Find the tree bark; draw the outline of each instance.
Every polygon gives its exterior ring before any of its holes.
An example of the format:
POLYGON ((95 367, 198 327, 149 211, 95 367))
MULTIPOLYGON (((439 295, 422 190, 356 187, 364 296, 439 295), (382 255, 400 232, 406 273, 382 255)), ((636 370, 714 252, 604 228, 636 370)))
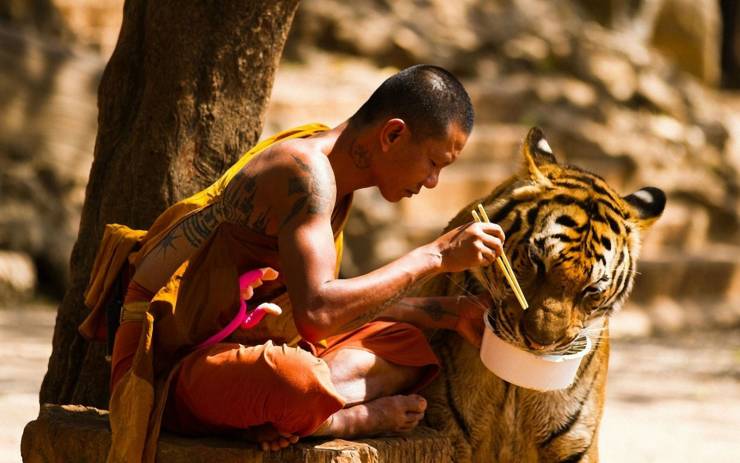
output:
POLYGON ((109 367, 104 358, 104 345, 89 343, 78 334, 77 328, 88 312, 83 303, 83 294, 105 223, 120 223, 144 230, 169 205, 209 185, 258 140, 277 65, 299 0, 283 0, 246 2, 235 0, 204 1, 200 0, 126 0, 124 7, 124 17, 117 45, 103 75, 98 92, 99 124, 94 155, 78 237, 71 256, 71 284, 58 311, 49 366, 41 388, 40 402, 75 403, 107 408, 109 367))

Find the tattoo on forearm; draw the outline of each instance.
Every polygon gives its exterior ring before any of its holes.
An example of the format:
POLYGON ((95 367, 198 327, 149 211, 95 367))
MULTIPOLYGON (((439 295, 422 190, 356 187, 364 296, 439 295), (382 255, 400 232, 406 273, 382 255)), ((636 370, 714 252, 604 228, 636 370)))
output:
POLYGON ((180 227, 185 238, 191 246, 197 248, 208 238, 218 223, 215 212, 213 207, 208 207, 197 214, 195 214, 183 221, 180 227))
POLYGON ((170 248, 177 252, 177 248, 174 243, 176 239, 181 235, 176 234, 176 230, 173 230, 164 237, 163 237, 158 246, 163 257, 163 258, 167 258, 166 257, 167 250, 170 248))
POLYGON ((381 304, 376 307, 361 314, 352 320, 340 327, 340 332, 346 332, 359 327, 373 320, 377 317, 390 306, 394 304, 404 297, 406 293, 410 290, 411 286, 409 286, 403 289, 381 304))
POLYGON ((437 321, 441 320, 445 316, 457 317, 456 313, 446 310, 442 304, 438 301, 431 300, 423 303, 417 304, 402 301, 400 304, 408 307, 412 307, 417 308, 421 310, 427 314, 432 320, 437 321))
POLYGON ((324 213, 333 206, 332 201, 336 187, 332 178, 325 172, 319 172, 294 155, 293 158, 304 175, 288 178, 288 196, 299 195, 294 201, 290 211, 283 220, 280 229, 303 211, 310 215, 324 213))

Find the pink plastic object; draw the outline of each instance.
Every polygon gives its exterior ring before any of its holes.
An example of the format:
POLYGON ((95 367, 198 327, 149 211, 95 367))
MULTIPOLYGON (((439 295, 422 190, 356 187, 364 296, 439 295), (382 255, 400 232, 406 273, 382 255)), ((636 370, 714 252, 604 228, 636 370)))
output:
MULTIPOLYGON (((234 319, 221 330, 204 341, 195 347, 196 351, 198 349, 209 347, 223 340, 233 333, 237 328, 248 329, 257 325, 266 315, 266 311, 259 306, 247 314, 246 300, 240 299, 240 306, 234 319)), ((263 274, 262 270, 256 269, 247 272, 240 276, 239 283, 240 293, 250 286, 254 282, 262 278, 263 274)))

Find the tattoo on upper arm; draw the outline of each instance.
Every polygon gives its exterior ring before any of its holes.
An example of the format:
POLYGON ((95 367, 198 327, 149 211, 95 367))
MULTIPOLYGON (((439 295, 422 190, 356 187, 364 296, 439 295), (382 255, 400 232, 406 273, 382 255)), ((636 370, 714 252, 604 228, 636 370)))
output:
POLYGON ((252 223, 252 228, 256 231, 264 235, 266 232, 268 221, 268 213, 269 212, 265 211, 257 217, 252 223))
POLYGON ((288 192, 288 196, 293 194, 298 193, 308 194, 309 192, 307 185, 299 178, 294 177, 289 179, 288 192))
POLYGON ((297 196, 294 200, 289 212, 283 220, 280 229, 303 211, 307 214, 312 215, 324 213, 333 207, 333 199, 336 187, 333 178, 326 173, 314 168, 296 156, 292 156, 300 170, 302 174, 288 178, 288 185, 287 192, 288 196, 297 196))
POLYGON ((225 221, 250 228, 260 233, 265 233, 268 222, 268 211, 264 211, 255 217, 252 217, 256 210, 255 205, 255 199, 257 188, 257 180, 255 176, 242 171, 237 174, 228 185, 220 202, 218 212, 225 221))

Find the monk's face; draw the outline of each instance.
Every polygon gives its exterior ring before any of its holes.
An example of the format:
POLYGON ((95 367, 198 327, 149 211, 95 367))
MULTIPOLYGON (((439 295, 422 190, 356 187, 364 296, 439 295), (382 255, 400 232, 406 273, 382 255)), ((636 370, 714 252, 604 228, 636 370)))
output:
POLYGON ((437 185, 441 170, 455 161, 466 143, 468 136, 457 124, 451 124, 448 128, 447 133, 434 138, 414 137, 409 128, 405 124, 399 127, 394 127, 384 134, 385 138, 381 160, 378 164, 376 173, 377 183, 381 193, 386 200, 396 202, 419 193, 422 187, 433 188, 437 185))

